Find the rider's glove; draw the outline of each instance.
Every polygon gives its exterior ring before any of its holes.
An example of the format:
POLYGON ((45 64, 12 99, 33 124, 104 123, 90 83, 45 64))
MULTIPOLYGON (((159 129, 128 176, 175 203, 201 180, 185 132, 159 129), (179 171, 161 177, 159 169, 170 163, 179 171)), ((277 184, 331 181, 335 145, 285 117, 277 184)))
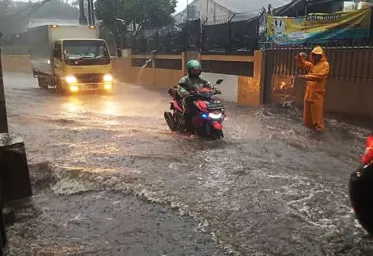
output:
POLYGON ((215 91, 216 94, 221 94, 222 93, 221 90, 217 89, 215 91))

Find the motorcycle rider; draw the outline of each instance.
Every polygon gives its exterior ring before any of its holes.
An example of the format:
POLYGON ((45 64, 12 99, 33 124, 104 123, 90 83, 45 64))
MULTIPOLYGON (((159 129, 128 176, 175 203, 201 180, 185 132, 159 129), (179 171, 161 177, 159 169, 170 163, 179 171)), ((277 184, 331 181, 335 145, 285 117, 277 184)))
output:
MULTIPOLYGON (((202 68, 200 62, 196 60, 192 60, 187 63, 187 69, 188 75, 184 77, 180 80, 178 85, 177 92, 183 99, 182 101, 184 112, 184 117, 187 117, 187 115, 190 111, 191 104, 188 104, 192 101, 188 101, 188 96, 195 92, 204 87, 212 89, 210 82, 206 80, 202 75, 201 77, 202 68)), ((188 121, 188 118, 186 118, 186 121, 188 121)))

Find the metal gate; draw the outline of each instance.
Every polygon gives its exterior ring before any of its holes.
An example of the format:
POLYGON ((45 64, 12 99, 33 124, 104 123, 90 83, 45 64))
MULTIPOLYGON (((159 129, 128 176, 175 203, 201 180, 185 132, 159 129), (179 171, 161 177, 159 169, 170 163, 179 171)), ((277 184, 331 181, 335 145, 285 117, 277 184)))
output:
POLYGON ((272 83, 272 79, 274 72, 274 56, 273 51, 269 50, 265 50, 264 52, 265 66, 265 72, 263 96, 263 103, 266 104, 270 104, 271 102, 272 83))
POLYGON ((264 94, 263 98, 264 104, 273 104, 286 102, 295 100, 294 83, 294 79, 299 72, 299 70, 296 66, 295 58, 296 54, 304 50, 299 48, 278 48, 272 47, 264 50, 265 59, 265 73, 264 90, 264 94))

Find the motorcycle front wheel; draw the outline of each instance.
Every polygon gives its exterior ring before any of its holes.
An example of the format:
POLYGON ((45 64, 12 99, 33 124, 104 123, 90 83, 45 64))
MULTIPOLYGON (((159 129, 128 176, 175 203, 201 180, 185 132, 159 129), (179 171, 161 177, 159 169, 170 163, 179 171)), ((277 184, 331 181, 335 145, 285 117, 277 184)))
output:
POLYGON ((224 135, 222 130, 217 130, 209 123, 204 123, 206 124, 196 129, 197 136, 208 139, 216 140, 224 138, 224 135))
POLYGON ((215 128, 212 134, 212 137, 215 139, 223 139, 224 137, 223 131, 221 130, 217 130, 215 128))

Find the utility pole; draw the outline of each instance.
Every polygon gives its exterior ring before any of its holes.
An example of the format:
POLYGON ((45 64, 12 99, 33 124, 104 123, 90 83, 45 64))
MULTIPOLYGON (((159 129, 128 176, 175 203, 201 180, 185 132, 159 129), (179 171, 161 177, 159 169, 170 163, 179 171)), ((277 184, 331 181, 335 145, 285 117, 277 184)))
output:
POLYGON ((7 115, 6 106, 5 96, 4 89, 3 77, 2 58, 2 51, 1 44, 2 34, 0 31, 0 133, 7 133, 9 132, 8 127, 7 115))
POLYGON ((91 4, 92 4, 91 0, 87 0, 88 6, 87 5, 88 11, 87 10, 88 18, 88 25, 91 25, 89 26, 93 25, 92 22, 92 8, 91 4))
POLYGON ((90 26, 95 26, 94 5, 93 0, 87 0, 88 6, 87 5, 88 10, 87 11, 88 17, 88 21, 90 26))
POLYGON ((189 7, 188 9, 189 5, 189 0, 187 0, 187 5, 186 9, 187 13, 187 21, 189 21, 189 16, 190 18, 189 13, 189 7))
POLYGON ((96 25, 95 22, 95 16, 94 5, 93 0, 88 0, 91 1, 91 8, 92 18, 91 16, 92 25, 95 26, 96 25))
POLYGON ((117 24, 118 20, 117 21, 118 17, 119 1, 120 0, 113 0, 112 5, 113 3, 114 17, 114 35, 113 33, 114 39, 114 44, 115 50, 117 53, 118 45, 118 28, 117 24))
POLYGON ((84 0, 79 0, 79 10, 80 14, 79 19, 79 24, 82 25, 88 25, 88 23, 87 19, 85 15, 84 6, 84 0))

